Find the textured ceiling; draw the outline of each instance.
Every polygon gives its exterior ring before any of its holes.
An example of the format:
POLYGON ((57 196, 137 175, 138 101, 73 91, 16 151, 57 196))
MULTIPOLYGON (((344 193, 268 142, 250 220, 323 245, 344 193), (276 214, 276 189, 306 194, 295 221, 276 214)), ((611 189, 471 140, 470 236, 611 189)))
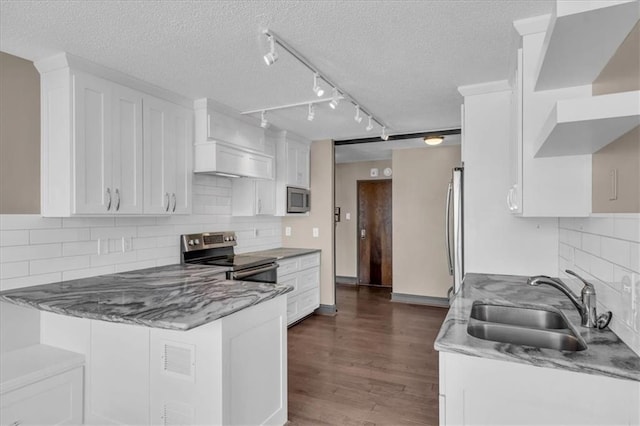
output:
MULTIPOLYGON (((312 100, 312 78, 311 73, 280 49, 280 61, 269 68, 261 60, 268 46, 262 32, 266 28, 273 30, 388 125, 391 134, 458 127, 460 98, 456 86, 507 78, 512 20, 551 13, 551 1, 181 1, 63 1, 0 1, 0 50, 33 60, 64 51, 126 73, 194 99, 208 97, 241 111, 312 100)), ((318 106, 315 121, 307 122, 305 106, 269 114, 271 123, 311 139, 367 137, 372 135, 352 119, 354 109, 343 102, 335 112, 326 105, 318 106)))

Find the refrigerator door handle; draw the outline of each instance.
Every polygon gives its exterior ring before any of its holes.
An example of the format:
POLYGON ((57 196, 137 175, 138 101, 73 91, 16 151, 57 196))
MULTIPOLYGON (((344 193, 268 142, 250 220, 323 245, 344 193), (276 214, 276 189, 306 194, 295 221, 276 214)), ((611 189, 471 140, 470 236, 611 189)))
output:
POLYGON ((449 275, 453 275, 454 272, 453 265, 451 249, 450 224, 450 215, 451 199, 453 187, 453 182, 450 182, 448 185, 445 214, 446 214, 445 221, 445 232, 446 246, 447 256, 449 271, 449 275))

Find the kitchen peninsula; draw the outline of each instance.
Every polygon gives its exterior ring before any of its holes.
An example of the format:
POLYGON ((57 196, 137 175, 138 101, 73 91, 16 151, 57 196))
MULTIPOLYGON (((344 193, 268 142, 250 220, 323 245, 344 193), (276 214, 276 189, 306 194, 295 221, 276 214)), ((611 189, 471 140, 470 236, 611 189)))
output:
POLYGON ((84 384, 84 422, 90 424, 285 424, 287 417, 286 297, 279 297, 291 291, 292 287, 285 285, 225 280, 224 268, 196 265, 171 265, 160 267, 12 290, 0 293, 0 301, 41 309, 41 343, 81 354, 85 357, 84 384))

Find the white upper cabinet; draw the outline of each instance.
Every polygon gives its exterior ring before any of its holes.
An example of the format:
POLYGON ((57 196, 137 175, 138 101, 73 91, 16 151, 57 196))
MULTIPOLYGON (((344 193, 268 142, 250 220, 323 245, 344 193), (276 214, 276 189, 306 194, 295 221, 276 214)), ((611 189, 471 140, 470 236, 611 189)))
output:
POLYGON ((310 189, 310 144, 311 142, 295 136, 287 131, 280 131, 278 132, 267 132, 267 138, 272 137, 276 142, 276 155, 277 159, 276 172, 276 196, 275 200, 276 206, 276 215, 281 216, 287 215, 287 187, 291 186, 310 189))
POLYGON ((193 112, 178 105, 149 96, 136 88, 148 89, 147 84, 66 54, 62 54, 35 63, 41 75, 41 118, 42 122, 41 171, 42 215, 58 217, 78 215, 125 215, 158 214, 190 212, 192 157, 193 112), (170 206, 167 210, 165 200, 157 200, 158 185, 168 194, 170 206))
POLYGON ((292 186, 296 186, 305 188, 309 188, 309 158, 310 150, 307 144, 293 140, 286 140, 286 158, 284 159, 286 166, 287 185, 292 186))
POLYGON ((191 193, 192 189, 191 162, 192 130, 193 124, 191 112, 182 107, 147 95, 144 99, 145 130, 144 135, 144 172, 145 190, 144 213, 149 214, 188 214, 191 210, 191 193))

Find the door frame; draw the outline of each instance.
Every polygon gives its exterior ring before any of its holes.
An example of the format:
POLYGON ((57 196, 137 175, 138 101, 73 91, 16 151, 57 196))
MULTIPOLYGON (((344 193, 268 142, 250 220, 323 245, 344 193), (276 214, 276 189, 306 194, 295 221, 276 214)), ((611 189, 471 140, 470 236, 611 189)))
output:
MULTIPOLYGON (((370 286, 370 284, 360 284, 360 244, 359 240, 360 224, 360 195, 359 186, 360 182, 390 182, 392 186, 392 177, 387 179, 356 179, 356 212, 357 216, 356 231, 356 261, 357 265, 356 272, 356 287, 361 285, 365 285, 370 286)), ((393 189, 391 195, 391 205, 390 207, 392 216, 393 218, 393 189)), ((380 285, 374 287, 380 287, 393 289, 393 281, 390 287, 380 285)), ((391 231, 393 237, 393 225, 391 231)), ((392 244, 392 251, 393 249, 393 242, 392 244)))

